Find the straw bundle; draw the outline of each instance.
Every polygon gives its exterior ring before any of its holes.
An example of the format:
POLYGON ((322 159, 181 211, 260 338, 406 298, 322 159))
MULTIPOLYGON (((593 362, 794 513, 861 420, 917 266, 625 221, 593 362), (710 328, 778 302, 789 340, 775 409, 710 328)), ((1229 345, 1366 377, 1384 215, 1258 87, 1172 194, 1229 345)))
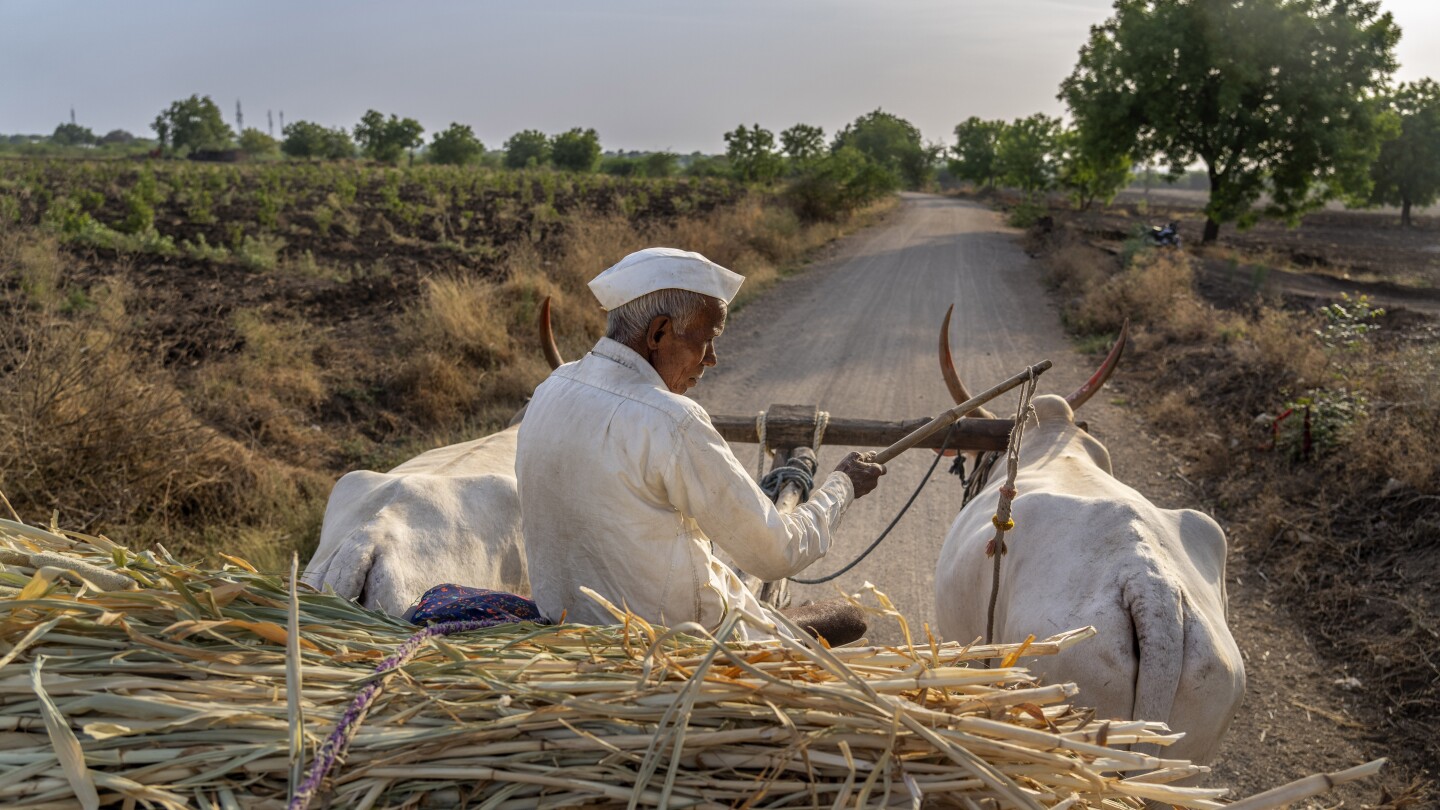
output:
MULTIPOLYGON (((1016 662, 1022 655, 1052 654, 1088 636, 1083 630, 1028 645, 965 646, 927 642, 918 647, 822 649, 795 642, 716 643, 697 628, 659 629, 625 613, 610 627, 511 625, 426 641, 410 664, 377 675, 373 668, 413 635, 415 628, 328 594, 293 592, 284 578, 256 573, 241 559, 217 570, 179 563, 162 549, 137 554, 105 539, 0 522, 0 695, 0 804, 14 808, 127 806, 283 808, 307 763, 363 686, 383 682, 383 691, 327 779, 316 807, 463 806, 501 808, 600 806, 737 807, 997 806, 1030 808, 1141 807, 1145 798, 1205 809, 1224 791, 1167 784, 1205 769, 1118 747, 1172 742, 1163 725, 1146 722, 1099 723, 1065 703, 1075 692, 1070 685, 1038 686, 1016 662)), ((732 615, 719 634, 757 618, 732 615)), ((877 592, 882 612, 894 610, 877 592)))

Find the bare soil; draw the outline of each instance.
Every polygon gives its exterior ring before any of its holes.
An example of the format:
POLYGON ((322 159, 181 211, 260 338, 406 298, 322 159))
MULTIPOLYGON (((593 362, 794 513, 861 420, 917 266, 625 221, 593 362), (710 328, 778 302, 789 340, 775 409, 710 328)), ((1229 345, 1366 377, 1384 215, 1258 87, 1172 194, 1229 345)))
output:
MULTIPOLYGON (((1309 305, 1334 298, 1342 293, 1370 295, 1381 307, 1414 310, 1431 316, 1440 315, 1440 212, 1431 209, 1415 212, 1413 228, 1400 227, 1398 212, 1327 208, 1305 216, 1296 228, 1268 219, 1243 232, 1232 225, 1223 226, 1217 245, 1200 253, 1205 272, 1199 282, 1208 298, 1236 302, 1251 299, 1258 293, 1309 305)), ((1129 190, 1121 194, 1116 204, 1066 216, 1071 225, 1089 235, 1096 244, 1115 250, 1138 229, 1175 220, 1185 245, 1199 245, 1204 225, 1203 207, 1206 199, 1203 193, 1166 191, 1149 195, 1129 190)))

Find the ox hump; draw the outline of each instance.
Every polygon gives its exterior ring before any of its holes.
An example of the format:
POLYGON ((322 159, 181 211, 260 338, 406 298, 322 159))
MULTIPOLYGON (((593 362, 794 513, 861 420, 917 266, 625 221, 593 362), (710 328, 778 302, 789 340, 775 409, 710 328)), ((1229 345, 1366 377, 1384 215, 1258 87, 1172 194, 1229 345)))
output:
POLYGON ((1037 421, 1041 424, 1054 423, 1074 423, 1074 413, 1070 406, 1063 397, 1051 394, 1036 395, 1032 401, 1037 421))

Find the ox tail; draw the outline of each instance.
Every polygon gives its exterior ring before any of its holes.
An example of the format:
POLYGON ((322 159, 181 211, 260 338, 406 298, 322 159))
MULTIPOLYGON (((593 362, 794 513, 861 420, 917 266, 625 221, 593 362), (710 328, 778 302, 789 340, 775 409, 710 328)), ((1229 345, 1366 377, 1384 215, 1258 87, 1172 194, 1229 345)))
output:
MULTIPOLYGON (((1137 659, 1132 719, 1170 723, 1181 680, 1185 658, 1184 601, 1179 589, 1159 575, 1153 575, 1133 578, 1125 587, 1125 595, 1132 623, 1137 659)), ((1137 746, 1138 750, 1153 754, 1158 752, 1158 746, 1137 746)))

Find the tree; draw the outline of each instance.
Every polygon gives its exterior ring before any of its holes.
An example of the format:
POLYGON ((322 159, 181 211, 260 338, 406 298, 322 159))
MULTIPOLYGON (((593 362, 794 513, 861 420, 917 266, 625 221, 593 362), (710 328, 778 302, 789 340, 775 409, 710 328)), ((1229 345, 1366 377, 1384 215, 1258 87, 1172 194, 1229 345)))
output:
POLYGON ((997 169, 1003 182, 1032 196, 1051 188, 1055 181, 1058 166, 1060 121, 1039 113, 1023 119, 1017 119, 1002 130, 997 144, 996 155, 997 169))
POLYGON ((825 154, 824 132, 822 128, 801 123, 793 126, 781 132, 780 139, 782 150, 790 160, 792 171, 799 172, 804 170, 825 154))
POLYGON ((57 126, 51 137, 52 142, 64 146, 93 145, 98 141, 91 129, 72 123, 63 123, 57 126))
POLYGON ((551 148, 551 160, 556 167, 564 170, 578 172, 593 172, 600 160, 601 146, 597 132, 593 129, 582 129, 577 127, 553 137, 551 148))
POLYGON ((301 120, 286 125, 281 129, 284 139, 281 145, 282 151, 288 156, 298 158, 312 158, 335 159, 350 158, 354 156, 355 146, 347 131, 342 128, 330 129, 316 123, 301 120))
POLYGON ((878 165, 896 174, 908 188, 921 188, 930 180, 937 151, 923 145, 920 130, 906 120, 878 109, 861 117, 837 133, 833 147, 834 151, 849 145, 854 147, 878 165))
POLYGON ((644 156, 643 161, 645 176, 653 178, 663 178, 672 176, 676 173, 678 166, 678 155, 669 151, 652 152, 644 156))
POLYGON ((1385 101, 1400 123, 1398 136, 1383 143, 1378 158, 1371 168, 1371 177, 1374 184, 1367 201, 1371 205, 1401 206, 1401 226, 1411 227, 1411 206, 1429 206, 1440 196, 1440 85, 1428 78, 1414 83, 1403 84, 1385 101))
POLYGON ((1114 17, 1093 28, 1073 73, 1063 82, 1060 97, 1067 103, 1083 137, 1105 143, 1106 154, 1128 153, 1137 157, 1164 156, 1176 175, 1196 160, 1205 164, 1210 186, 1204 242, 1214 241, 1224 221, 1247 227, 1264 214, 1292 223, 1327 200, 1368 190, 1368 167, 1378 153, 1387 118, 1373 97, 1396 67, 1393 51, 1400 30, 1373 0, 1116 0, 1114 17), (1263 208, 1255 210, 1263 194, 1269 197, 1263 208))
POLYGON ((1108 204, 1123 186, 1130 182, 1132 161, 1129 155, 1124 153, 1106 153, 1104 144, 1085 139, 1076 129, 1062 131, 1057 138, 1058 165, 1055 179, 1068 193, 1076 207, 1085 210, 1098 198, 1108 204))
POLYGON ((128 144, 136 140, 136 137, 131 133, 123 129, 114 129, 107 133, 99 139, 100 143, 105 145, 112 144, 128 144))
POLYGON ((1006 124, 1002 121, 985 121, 973 115, 955 127, 956 144, 952 149, 953 158, 949 162, 950 170, 957 178, 971 182, 980 187, 993 186, 999 174, 997 148, 1006 124))
POLYGON ((723 135, 727 145, 726 155, 735 176, 743 182, 769 182, 779 175, 783 166, 780 156, 775 152, 775 141, 773 133, 756 124, 748 128, 742 124, 735 129, 723 135))
POLYGON ((246 128, 241 133, 239 139, 239 148, 248 155, 252 157, 257 157, 269 155, 277 155, 280 150, 279 142, 265 133, 255 128, 246 128))
POLYGON ((476 163, 484 152, 484 145, 474 134, 471 126, 453 123, 446 130, 434 134, 428 153, 429 160, 435 164, 462 165, 476 163))
POLYGON ((366 112, 354 129, 355 140, 365 156, 378 162, 396 164, 407 150, 411 150, 423 144, 422 135, 425 129, 415 119, 409 118, 402 119, 392 113, 387 120, 379 111, 371 109, 366 112))
POLYGON ((173 102, 170 107, 160 113, 151 125, 157 135, 162 147, 177 152, 221 150, 230 147, 234 139, 234 133, 224 121, 220 109, 208 96, 193 95, 188 98, 173 102))
POLYGON ((524 130, 511 136, 504 144, 505 156, 504 165, 508 168, 532 168, 545 165, 550 159, 550 139, 543 133, 537 130, 524 130))

